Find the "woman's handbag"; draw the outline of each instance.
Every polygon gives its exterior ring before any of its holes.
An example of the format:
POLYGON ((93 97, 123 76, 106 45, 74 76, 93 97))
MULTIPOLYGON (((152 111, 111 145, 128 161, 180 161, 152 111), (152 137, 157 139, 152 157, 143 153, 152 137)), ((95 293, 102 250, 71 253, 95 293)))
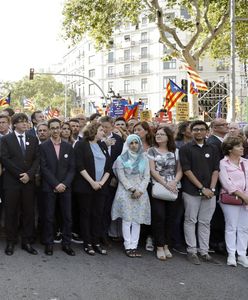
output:
POLYGON ((220 199, 221 203, 231 205, 243 205, 243 200, 237 196, 226 193, 222 193, 220 196, 220 199))
MULTIPOLYGON (((242 205, 244 204, 242 199, 235 195, 230 194, 226 193, 222 193, 221 195, 220 193, 220 202, 224 204, 233 205, 242 205)), ((245 169, 242 161, 241 163, 241 167, 244 173, 245 177, 245 189, 243 190, 246 190, 246 176, 245 169)))
POLYGON ((152 188, 152 196, 153 198, 168 201, 174 201, 176 200, 178 196, 178 192, 176 193, 174 193, 169 190, 161 184, 157 182, 154 182, 152 188))

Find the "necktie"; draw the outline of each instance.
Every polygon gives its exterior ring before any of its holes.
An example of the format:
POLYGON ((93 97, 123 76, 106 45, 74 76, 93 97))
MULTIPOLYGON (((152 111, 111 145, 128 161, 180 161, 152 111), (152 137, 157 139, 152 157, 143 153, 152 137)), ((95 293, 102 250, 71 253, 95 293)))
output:
POLYGON ((23 140, 23 135, 19 135, 18 138, 19 136, 21 149, 23 155, 25 155, 25 148, 23 140))

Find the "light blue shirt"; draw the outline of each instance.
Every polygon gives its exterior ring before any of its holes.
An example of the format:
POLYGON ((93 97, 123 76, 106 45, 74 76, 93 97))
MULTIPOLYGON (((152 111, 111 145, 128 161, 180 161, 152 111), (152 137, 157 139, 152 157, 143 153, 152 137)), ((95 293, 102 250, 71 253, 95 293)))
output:
POLYGON ((95 179, 96 181, 100 181, 102 179, 104 172, 104 167, 106 162, 106 158, 102 151, 100 147, 97 143, 90 143, 90 146, 93 153, 95 166, 95 179))

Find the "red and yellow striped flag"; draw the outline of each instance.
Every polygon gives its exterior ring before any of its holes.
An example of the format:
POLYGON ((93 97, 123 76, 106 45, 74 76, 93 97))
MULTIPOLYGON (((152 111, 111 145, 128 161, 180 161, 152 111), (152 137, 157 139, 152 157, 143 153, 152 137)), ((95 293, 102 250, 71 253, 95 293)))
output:
POLYGON ((196 71, 196 70, 192 68, 192 67, 187 64, 185 64, 185 67, 190 78, 195 84, 195 85, 198 90, 202 90, 207 91, 208 89, 208 88, 205 82, 204 82, 196 71))

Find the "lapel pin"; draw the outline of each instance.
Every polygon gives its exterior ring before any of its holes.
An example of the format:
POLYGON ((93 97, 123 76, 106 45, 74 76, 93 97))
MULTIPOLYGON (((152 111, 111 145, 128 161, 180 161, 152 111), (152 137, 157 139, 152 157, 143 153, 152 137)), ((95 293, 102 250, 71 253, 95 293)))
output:
POLYGON ((27 147, 29 144, 28 140, 26 143, 27 147))
POLYGON ((68 154, 64 154, 64 158, 68 158, 68 154))

